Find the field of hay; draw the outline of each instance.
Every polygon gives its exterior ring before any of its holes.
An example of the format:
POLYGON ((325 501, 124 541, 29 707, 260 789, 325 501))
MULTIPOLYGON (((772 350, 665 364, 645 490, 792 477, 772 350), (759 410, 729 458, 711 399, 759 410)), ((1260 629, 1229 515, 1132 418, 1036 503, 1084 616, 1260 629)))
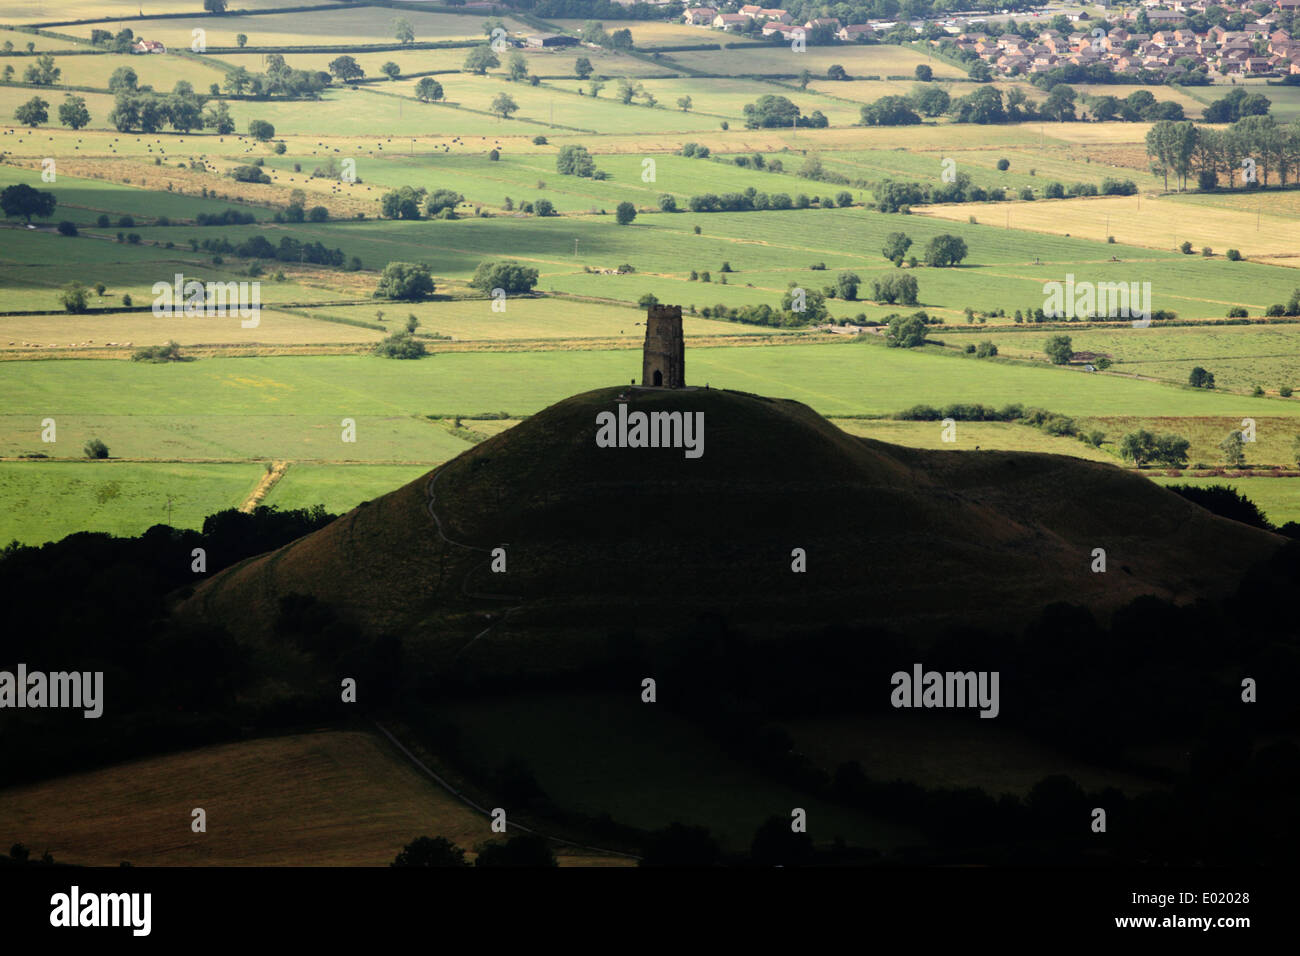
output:
MULTIPOLYGON (((1293 265, 1300 245, 1300 223, 1283 211, 1266 214, 1260 209, 1253 212, 1188 204, 1175 197, 1144 196, 1091 197, 1018 204, 1010 210, 1011 222, 1016 229, 1104 241, 1111 235, 1120 243, 1174 251, 1185 241, 1191 242, 1196 254, 1207 246, 1220 255, 1234 247, 1252 261, 1293 265)), ((965 204, 958 206, 935 206, 917 210, 921 215, 962 221, 973 215, 1001 223, 1008 211, 1002 204, 965 204)))
MULTIPOLYGON (((343 731, 295 735, 213 746, 0 791, 0 823, 5 841, 24 843, 38 853, 48 850, 57 862, 114 867, 124 861, 143 866, 387 866, 405 845, 419 836, 443 836, 466 849, 492 838, 488 819, 465 806, 416 769, 389 742, 375 734, 343 731), (191 832, 191 811, 198 806, 206 811, 207 832, 191 832)), ((566 850, 558 854, 561 865, 628 865, 633 861, 566 850)))

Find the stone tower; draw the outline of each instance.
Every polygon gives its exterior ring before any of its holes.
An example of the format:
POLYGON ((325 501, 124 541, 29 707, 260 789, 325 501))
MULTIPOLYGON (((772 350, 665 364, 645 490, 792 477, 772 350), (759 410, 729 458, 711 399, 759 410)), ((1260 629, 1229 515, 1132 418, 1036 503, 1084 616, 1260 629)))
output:
POLYGON ((646 323, 646 333, 643 351, 643 386, 678 388, 684 387, 684 344, 680 306, 654 305, 649 308, 646 323))

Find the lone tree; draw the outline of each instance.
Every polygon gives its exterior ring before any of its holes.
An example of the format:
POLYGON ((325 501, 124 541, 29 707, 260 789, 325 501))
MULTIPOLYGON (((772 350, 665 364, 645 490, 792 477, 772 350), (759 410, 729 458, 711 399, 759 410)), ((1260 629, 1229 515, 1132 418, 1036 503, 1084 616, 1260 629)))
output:
POLYGON ((1073 355, 1072 342, 1071 337, 1064 335, 1054 335, 1045 344, 1045 352, 1053 364, 1062 365, 1069 363, 1073 355))
POLYGON ((589 178, 593 176, 596 170, 594 159, 584 146, 575 144, 563 146, 557 155, 556 162, 557 172, 566 175, 573 175, 589 178))
POLYGON ((342 55, 332 60, 328 65, 329 72, 342 81, 347 82, 364 77, 365 71, 361 68, 353 57, 349 55, 342 55))
POLYGON ((592 64, 588 57, 583 56, 576 59, 574 67, 576 77, 583 80, 587 79, 592 73, 594 69, 592 64))
POLYGON ((1218 445, 1225 462, 1237 466, 1242 466, 1245 462, 1244 438, 1241 431, 1234 430, 1218 445))
POLYGON ((415 92, 418 99, 423 102, 439 101, 443 99, 444 95, 443 87, 436 80, 431 77, 424 77, 420 79, 415 88, 415 92))
POLYGON ((508 119, 512 113, 518 111, 519 107, 512 97, 505 93, 498 93, 494 98, 491 104, 491 111, 499 115, 504 119, 508 119))
POLYGON ((619 225, 626 225, 631 223, 636 218, 637 214, 635 205, 629 201, 624 201, 618 204, 616 211, 616 220, 619 225))
POLYGON ((85 445, 83 450, 86 457, 92 459, 107 459, 109 456, 109 448, 103 441, 97 438, 91 438, 85 445))
POLYGON ((1131 460, 1135 466, 1140 468, 1155 456, 1157 439, 1154 434, 1147 430, 1143 429, 1124 435, 1119 446, 1119 452, 1124 459, 1131 460))
POLYGON ((886 344, 891 347, 912 348, 925 344, 926 329, 924 320, 918 315, 906 317, 896 316, 890 321, 886 338, 886 344))
POLYGON ((464 867, 468 865, 465 859, 465 851, 444 837, 420 837, 405 846, 390 865, 392 867, 464 867))
POLYGON ((883 256, 897 267, 901 267, 908 251, 912 244, 912 239, 900 231, 887 234, 882 252, 883 256))
POLYGON ((399 40, 402 44, 408 44, 413 42, 415 38, 412 26, 408 20, 403 17, 398 17, 393 22, 395 38, 399 40))
POLYGON ((503 261, 486 261, 479 264, 470 283, 471 286, 487 295, 492 295, 495 290, 500 289, 509 295, 524 294, 533 290, 539 278, 539 270, 521 265, 516 261, 507 260, 503 261))
POLYGON ((60 123, 74 130, 78 130, 86 126, 90 122, 91 117, 88 111, 83 97, 68 94, 59 108, 58 113, 60 123))
POLYGON ((488 44, 472 48, 465 61, 463 67, 463 71, 479 75, 485 75, 488 69, 498 67, 500 63, 499 59, 488 44))
POLYGON ((275 135, 275 127, 269 122, 262 120, 250 120, 248 127, 249 135, 260 141, 265 142, 271 140, 275 135))
POLYGON ((1153 458, 1157 461, 1171 468, 1181 468, 1187 465, 1190 441, 1183 437, 1172 434, 1162 434, 1156 438, 1153 458))
POLYGON ((925 260, 928 265, 936 267, 946 267, 958 265, 968 254, 968 249, 964 241, 959 237, 947 234, 942 234, 932 238, 927 245, 925 252, 925 260))
POLYGON ((510 260, 480 262, 469 284, 486 295, 491 295, 498 288, 508 295, 519 295, 530 292, 537 283, 537 269, 530 268, 510 260))
POLYGON ((48 102, 35 95, 16 109, 14 115, 16 121, 21 125, 33 128, 48 122, 48 102))
POLYGON ((8 217, 23 216, 29 224, 32 217, 47 218, 54 214, 57 203, 54 193, 39 191, 24 183, 20 183, 5 188, 0 193, 0 207, 8 217))
POLYGON ((1192 387, 1211 389, 1215 388, 1215 377, 1212 373, 1200 366, 1194 367, 1189 376, 1189 383, 1192 387))
POLYGON ((861 281, 860 277, 855 273, 846 271, 838 274, 836 282, 837 293, 841 299, 848 301, 855 301, 861 281))
POLYGON ((387 61, 381 66, 380 71, 386 75, 393 81, 400 77, 401 73, 399 65, 392 61, 387 61))
POLYGON ((390 262, 385 267, 374 295, 403 301, 419 301, 433 294, 435 290, 430 268, 427 264, 417 264, 402 262, 390 262))
POLYGON ((73 281, 67 284, 59 295, 59 300, 66 312, 77 314, 84 313, 87 309, 88 289, 79 282, 73 281))
POLYGON ((509 76, 512 81, 519 81, 525 78, 528 72, 526 57, 519 50, 513 50, 508 58, 507 70, 509 76))

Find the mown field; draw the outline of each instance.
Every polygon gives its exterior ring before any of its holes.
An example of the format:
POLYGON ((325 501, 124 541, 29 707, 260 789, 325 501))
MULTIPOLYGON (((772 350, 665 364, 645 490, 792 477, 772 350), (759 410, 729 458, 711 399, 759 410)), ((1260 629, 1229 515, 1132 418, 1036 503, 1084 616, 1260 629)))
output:
MULTIPOLYGON (((114 867, 124 862, 145 866, 388 866, 405 844, 420 836, 443 836, 467 850, 492 838, 488 819, 465 806, 424 775, 386 740, 375 734, 341 731, 287 736, 203 748, 0 791, 0 833, 9 844, 21 842, 41 853, 47 849, 59 863, 114 867), (207 832, 191 832, 191 811, 197 807, 206 810, 207 832)), ((564 849, 557 855, 561 865, 628 865, 633 861, 564 849)))
POLYGON ((1138 196, 1077 198, 1045 202, 1006 204, 970 204, 926 207, 920 214, 937 218, 965 220, 971 215, 1001 224, 1007 215, 1015 229, 1105 241, 1110 235, 1119 243, 1165 250, 1175 250, 1185 241, 1191 242, 1196 256, 1207 246, 1221 257, 1230 248, 1236 248, 1248 259, 1287 264, 1300 244, 1300 224, 1282 210, 1266 216, 1261 208, 1253 211, 1206 207, 1195 203, 1186 203, 1179 197, 1138 196))

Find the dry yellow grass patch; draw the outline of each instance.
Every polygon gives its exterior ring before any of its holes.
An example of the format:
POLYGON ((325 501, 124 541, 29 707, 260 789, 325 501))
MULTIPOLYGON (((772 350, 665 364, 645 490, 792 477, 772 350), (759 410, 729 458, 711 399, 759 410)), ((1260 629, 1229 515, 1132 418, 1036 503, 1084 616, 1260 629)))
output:
POLYGON ((1300 222, 1291 217, 1195 205, 1170 197, 1130 196, 1085 198, 1008 204, 967 204, 916 208, 913 213, 964 222, 972 215, 1002 224, 1010 214, 1010 228, 1105 241, 1108 234, 1115 236, 1117 243, 1172 251, 1186 240, 1198 251, 1208 245, 1220 254, 1233 247, 1252 260, 1283 265, 1300 265, 1300 222))
MULTIPOLYGON (((381 737, 362 732, 322 732, 221 745, 138 761, 0 792, 0 841, 25 843, 38 855, 47 849, 60 862, 116 867, 123 859, 138 865, 240 865, 385 866, 417 835, 444 836, 466 849, 492 837, 488 819, 466 807, 423 775, 381 737), (207 812, 207 833, 191 832, 191 811, 198 806, 207 812)), ((612 858, 562 855, 561 865, 614 865, 629 862, 612 858)))

